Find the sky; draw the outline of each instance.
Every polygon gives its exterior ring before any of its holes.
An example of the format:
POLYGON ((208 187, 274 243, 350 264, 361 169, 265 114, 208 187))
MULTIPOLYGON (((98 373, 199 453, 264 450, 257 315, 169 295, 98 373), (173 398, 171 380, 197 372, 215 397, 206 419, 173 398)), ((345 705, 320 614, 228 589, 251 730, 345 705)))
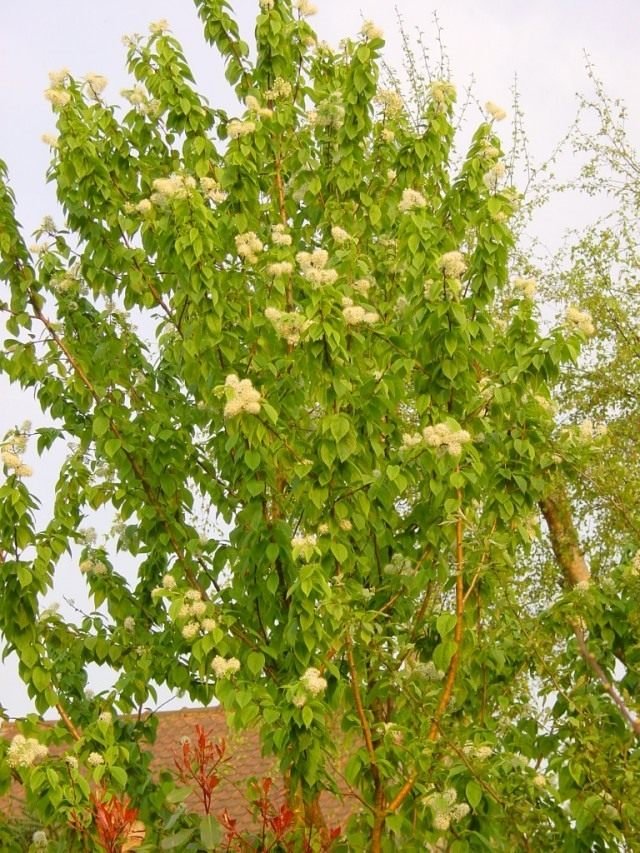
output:
MULTIPOLYGON (((441 0, 439 5, 428 0, 397 0, 396 4, 380 0, 315 0, 319 12, 310 20, 321 38, 336 46, 339 39, 356 34, 365 20, 372 20, 386 32, 387 44, 384 57, 392 67, 401 67, 403 57, 398 14, 403 20, 411 42, 420 29, 437 58, 433 17, 437 13, 454 81, 460 90, 472 79, 479 104, 489 100, 509 108, 515 77, 531 146, 535 159, 545 158, 568 128, 576 112, 576 91, 589 91, 585 69, 585 51, 610 93, 628 102, 631 129, 640 138, 640 109, 634 109, 640 80, 640 52, 636 40, 640 31, 640 4, 636 0, 441 0)), ((89 72, 103 73, 111 82, 104 96, 118 100, 119 90, 130 84, 124 67, 125 49, 121 42, 122 35, 147 32, 150 22, 166 17, 189 59, 199 87, 215 105, 232 108, 220 61, 203 40, 193 0, 110 0, 99 5, 85 0, 43 0, 4 3, 0 28, 0 158, 9 166, 10 183, 18 198, 18 214, 28 236, 48 213, 56 218, 54 187, 45 183, 49 149, 41 141, 41 134, 54 132, 54 121, 42 91, 48 86, 47 72, 67 65, 77 77, 89 72)), ((33 399, 0 379, 0 435, 28 417, 35 427, 47 424, 33 399)), ((0 702, 13 717, 33 710, 18 678, 13 658, 0 665, 0 702)), ((553 241, 554 235, 579 220, 582 210, 565 206, 540 224, 542 239, 553 241)), ((231 0, 244 37, 250 40, 258 0, 231 0)), ((87 601, 82 589, 74 588, 73 583, 58 578, 53 594, 45 600, 73 596, 81 607, 87 601)), ((37 470, 31 485, 43 494, 45 510, 53 481, 51 474, 37 470)), ((105 685, 105 675, 93 674, 91 686, 100 689, 105 685)), ((499 128, 506 142, 511 132, 509 118, 499 128)), ((38 468, 34 452, 25 460, 38 468)), ((77 572, 73 574, 77 588, 81 583, 77 572)), ((185 703, 177 698, 172 708, 185 703)))

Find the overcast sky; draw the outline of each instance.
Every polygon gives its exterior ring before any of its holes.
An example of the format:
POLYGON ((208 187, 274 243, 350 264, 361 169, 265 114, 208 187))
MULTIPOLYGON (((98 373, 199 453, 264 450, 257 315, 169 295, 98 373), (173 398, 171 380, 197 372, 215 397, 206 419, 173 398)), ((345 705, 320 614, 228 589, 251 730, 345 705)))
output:
MULTIPOLYGON (((628 103, 632 130, 638 131, 640 110, 635 108, 640 80, 640 4, 635 0, 458 0, 441 0, 440 6, 424 0, 397 0, 397 4, 380 0, 315 0, 319 10, 312 22, 323 39, 335 44, 343 37, 356 34, 365 18, 383 27, 387 38, 386 60, 395 67, 403 61, 395 8, 401 15, 410 34, 423 29, 428 44, 434 44, 433 13, 439 14, 454 81, 461 89, 474 75, 477 98, 509 107, 515 74, 534 156, 545 157, 569 125, 576 109, 575 91, 588 91, 584 52, 588 52, 608 90, 628 103)), ((18 215, 29 234, 47 214, 56 214, 53 188, 44 183, 49 151, 39 138, 46 132, 54 132, 54 121, 43 95, 49 71, 67 65, 75 76, 92 71, 104 74, 111 81, 104 97, 117 99, 120 89, 129 84, 124 67, 123 35, 147 31, 149 22, 165 17, 184 48, 200 88, 215 104, 231 107, 218 59, 202 40, 200 24, 192 0, 112 0, 101 4, 78 0, 3 2, 0 36, 0 158, 8 164, 11 184, 18 198, 18 215)), ((45 423, 32 399, 7 386, 0 377, 0 434, 29 417, 36 427, 45 423)), ((10 660, 0 668, 0 703, 14 716, 32 710, 10 660)), ((258 0, 232 0, 244 37, 250 40, 258 0)), ((55 598, 67 593, 82 601, 84 593, 61 581, 56 584, 55 598)), ((46 492, 52 483, 37 471, 32 484, 46 492)), ((507 139, 510 129, 508 120, 498 127, 507 139)), ((553 228, 569 226, 569 222, 553 224, 553 228)), ((105 684, 96 676, 95 688, 105 684)))

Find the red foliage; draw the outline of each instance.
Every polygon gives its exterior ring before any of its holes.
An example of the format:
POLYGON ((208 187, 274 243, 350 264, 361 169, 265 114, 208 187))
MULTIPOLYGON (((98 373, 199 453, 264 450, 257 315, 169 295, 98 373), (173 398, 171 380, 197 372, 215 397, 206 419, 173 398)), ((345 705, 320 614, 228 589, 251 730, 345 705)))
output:
POLYGON ((195 784, 205 815, 211 814, 211 803, 213 792, 220 782, 219 767, 225 760, 226 745, 224 739, 218 743, 210 740, 210 733, 205 732, 202 726, 196 724, 196 741, 194 746, 189 738, 183 739, 181 755, 173 758, 178 772, 178 777, 183 784, 195 784))
MULTIPOLYGON (((139 810, 132 808, 128 797, 119 798, 112 794, 107 800, 105 788, 98 788, 92 795, 94 819, 98 835, 98 843, 108 853, 122 853, 140 844, 142 840, 137 841, 136 836, 140 836, 140 823, 137 819, 139 810)), ((145 835, 142 829, 142 837, 145 835)))

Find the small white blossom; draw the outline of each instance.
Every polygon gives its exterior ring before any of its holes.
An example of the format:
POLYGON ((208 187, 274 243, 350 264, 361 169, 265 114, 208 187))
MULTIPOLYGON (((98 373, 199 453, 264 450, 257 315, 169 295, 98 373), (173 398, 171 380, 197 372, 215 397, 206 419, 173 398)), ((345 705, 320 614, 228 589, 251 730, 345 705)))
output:
POLYGON ((458 279, 463 275, 467 268, 463 255, 457 251, 452 251, 444 254, 438 259, 438 267, 447 279, 458 279))
POLYGON ((144 216, 148 214, 153 208, 153 204, 150 199, 143 199, 134 207, 138 212, 144 216))
POLYGON ((265 92, 265 97, 270 101, 286 99, 291 97, 293 90, 290 82, 286 81, 281 77, 276 77, 274 82, 272 88, 265 92))
POLYGON ((298 252, 296 256, 296 260, 300 267, 301 273, 303 277, 315 286, 320 286, 333 284, 337 281, 338 275, 337 271, 333 269, 325 269, 328 259, 328 252, 323 249, 317 248, 312 252, 298 252))
POLYGON ((380 89, 375 96, 374 100, 382 109, 385 114, 389 117, 398 116, 404 112, 404 103, 402 97, 397 91, 386 89, 380 89))
POLYGON ((366 20, 360 30, 361 34, 368 40, 380 39, 384 38, 384 31, 376 25, 373 21, 366 20))
POLYGON ((152 34, 161 34, 165 32, 170 29, 170 25, 167 19, 163 19, 153 22, 149 25, 149 29, 152 34))
POLYGON ((199 632, 200 628, 199 623, 195 622, 189 622, 183 627, 181 632, 184 639, 188 641, 195 639, 199 632))
POLYGON ((48 846, 48 838, 46 834, 43 830, 38 830, 33 833, 32 838, 32 843, 35 849, 46 849, 48 846))
POLYGON ((300 679, 300 683, 307 692, 313 695, 318 695, 323 692, 324 692, 327 687, 327 682, 325 678, 321 676, 320 671, 316 668, 312 667, 307 669, 300 679))
POLYGON ((87 764, 92 767, 96 767, 104 764, 104 758, 100 753, 96 752, 90 752, 87 758, 87 764))
POLYGON ((55 107, 65 107, 71 99, 71 94, 65 89, 45 89, 44 97, 55 107))
POLYGON ((423 429, 423 439, 428 446, 444 450, 450 454, 456 456, 462 452, 462 445, 471 442, 471 437, 467 430, 456 430, 444 423, 440 423, 433 426, 428 426, 423 429))
POLYGON ((227 193, 223 191, 216 180, 208 177, 204 177, 200 179, 200 187, 208 198, 215 203, 222 203, 227 197, 227 193))
POLYGON ((352 286, 354 290, 366 296, 372 286, 372 282, 367 278, 363 278, 355 281, 352 286))
POLYGON ((504 162, 497 162, 494 166, 485 173, 483 177, 483 181, 485 185, 490 192, 496 192, 499 183, 506 173, 506 168, 504 162))
POLYGON ((492 119, 496 121, 500 121, 504 119, 507 115, 506 111, 491 101, 487 101, 485 105, 485 109, 492 119))
POLYGON ((347 325, 354 326, 363 325, 372 325, 378 322, 380 318, 376 312, 367 311, 362 306, 352 305, 346 305, 342 310, 343 316, 347 325))
POLYGON ((273 307, 268 307, 265 311, 265 316, 273 326, 278 335, 286 340, 289 344, 294 346, 298 344, 302 335, 310 327, 310 322, 301 314, 297 312, 283 312, 273 307))
POLYGON ((202 620, 201 626, 202 630, 206 633, 210 633, 215 630, 217 624, 215 619, 211 618, 206 618, 202 620))
POLYGON ((254 387, 250 379, 246 379, 240 380, 234 373, 226 377, 225 384, 227 391, 227 402, 224 408, 224 417, 233 417, 244 412, 249 414, 256 415, 260 412, 262 396, 254 387))
POLYGON ((419 433, 404 433, 402 436, 402 449, 410 449, 420 445, 423 441, 423 436, 419 433))
POLYGON ((339 226, 333 226, 331 229, 331 233, 332 237, 336 243, 341 244, 349 242, 352 239, 350 234, 344 229, 339 226))
POLYGON ((191 176, 187 177, 173 173, 169 178, 161 178, 154 180, 152 184, 154 191, 151 197, 151 202, 157 205, 162 206, 166 204, 173 199, 186 199, 195 187, 195 181, 191 176))
POLYGON ((100 74, 91 72, 86 74, 84 78, 85 82, 88 86, 93 97, 97 99, 104 90, 108 84, 107 78, 100 74))
POLYGON ((408 188, 403 191, 402 198, 398 205, 399 211, 404 213, 412 210, 426 207, 427 202, 424 196, 419 191, 408 188))
POLYGON ((264 247, 262 242, 253 231, 236 235, 235 239, 237 254, 244 260, 252 264, 258 262, 258 256, 262 251, 264 247))
POLYGON ((76 756, 72 755, 66 755, 64 759, 67 766, 72 770, 76 770, 78 767, 78 760, 76 756))
POLYGON ((44 133, 41 137, 42 142, 48 146, 52 148, 57 148, 59 145, 59 140, 57 136, 48 133, 44 133))
POLYGON ((240 663, 238 659, 234 657, 227 659, 217 654, 212 661, 212 668, 217 678, 225 678, 238 672, 240 668, 240 663))
POLYGON ((176 581, 174 577, 169 574, 165 574, 162 579, 161 585, 164 589, 168 590, 172 590, 176 588, 176 581))
POLYGON ((447 105, 454 102, 457 94, 455 86, 447 80, 438 80, 430 83, 430 93, 433 100, 443 111, 447 105))
POLYGON ((51 87, 56 88, 61 88, 70 76, 70 71, 66 66, 56 71, 50 71, 48 75, 51 87))
POLYGON ((237 119, 232 119, 227 126, 227 131, 229 138, 236 139, 251 134, 255 131, 256 127, 255 123, 251 121, 244 121, 237 119))
POLYGON ((128 632, 133 632, 135 629, 135 618, 131 616, 126 616, 123 623, 124 630, 128 632))
POLYGON ((294 267, 292 263, 288 261, 284 261, 280 262, 275 262, 267 266, 267 270, 268 274, 274 277, 286 275, 290 275, 293 271, 294 267))
POLYGON ((308 17, 316 14, 318 10, 316 6, 308 0, 294 0, 293 7, 297 9, 301 16, 306 16, 308 17))
POLYGON ((537 289, 537 281, 532 278, 515 278, 513 282, 514 287, 522 293, 525 298, 529 299, 533 299, 537 289))
POLYGON ((271 235, 271 241, 274 245, 285 246, 290 246, 292 243, 292 239, 291 235, 287 233, 284 224, 277 224, 272 228, 271 235))
POLYGON ((317 538, 316 534, 298 534, 291 539, 292 554, 294 559, 301 559, 308 561, 314 553, 317 543, 317 538))
POLYGON ((582 311, 572 305, 567 310, 565 318, 567 325, 580 331, 588 337, 595 335, 595 329, 590 312, 582 311))
POLYGON ((451 810, 450 815, 452 821, 458 821, 464 819, 470 812, 470 806, 466 803, 459 803, 451 810))
POLYGON ((41 744, 34 738, 25 738, 22 734, 17 734, 13 737, 6 754, 8 765, 13 768, 25 767, 30 767, 38 761, 45 758, 48 754, 48 749, 45 745, 41 744))
POLYGON ((533 783, 536 788, 542 788, 546 787, 547 782, 546 777, 542 774, 536 774, 533 779, 533 783))

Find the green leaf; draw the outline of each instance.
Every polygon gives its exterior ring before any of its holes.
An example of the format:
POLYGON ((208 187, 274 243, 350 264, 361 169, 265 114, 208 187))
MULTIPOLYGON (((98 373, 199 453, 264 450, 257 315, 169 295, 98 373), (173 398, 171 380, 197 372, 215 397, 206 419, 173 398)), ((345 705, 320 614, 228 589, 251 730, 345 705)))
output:
POLYGON ((466 798, 472 808, 477 809, 483 795, 483 789, 476 781, 472 780, 467 783, 465 790, 466 798))
POLYGON ((204 815, 200 821, 200 836, 202 844, 206 850, 215 850, 220 842, 222 837, 222 828, 213 815, 204 815))

